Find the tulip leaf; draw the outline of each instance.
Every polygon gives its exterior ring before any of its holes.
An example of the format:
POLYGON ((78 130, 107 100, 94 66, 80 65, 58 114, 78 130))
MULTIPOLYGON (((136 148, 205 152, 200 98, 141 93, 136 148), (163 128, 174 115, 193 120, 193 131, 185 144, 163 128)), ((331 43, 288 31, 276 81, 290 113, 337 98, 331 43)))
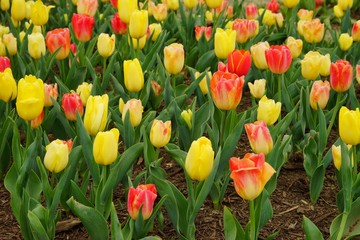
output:
POLYGON ((48 240, 50 239, 44 227, 38 217, 31 211, 29 211, 28 214, 29 222, 32 232, 34 239, 41 240, 48 240))
POLYGON ((185 161, 187 154, 188 153, 182 150, 175 144, 170 143, 165 146, 166 151, 170 154, 170 155, 177 163, 180 166, 184 169, 185 169, 185 161))
POLYGON ((128 148, 132 146, 134 144, 135 140, 135 131, 130 119, 130 111, 127 111, 125 117, 123 125, 124 125, 124 130, 122 134, 126 148, 128 148))
POLYGON ((245 234, 244 230, 237 220, 226 206, 224 206, 224 216, 223 214, 224 229, 225 239, 230 240, 245 239, 245 234))
POLYGON ((38 168, 40 172, 41 181, 42 189, 45 199, 47 207, 51 203, 53 195, 53 190, 51 186, 50 186, 48 174, 40 158, 38 157, 37 156, 36 160, 38 168))
POLYGON ((317 200, 320 195, 321 192, 323 187, 323 184, 325 176, 325 169, 324 165, 319 165, 314 172, 314 173, 311 178, 310 187, 310 198, 312 202, 312 203, 316 203, 317 200))
POLYGON ((115 207, 113 201, 111 204, 111 240, 124 240, 124 237, 121 229, 121 225, 119 221, 115 207))
POLYGON ((92 207, 95 205, 89 201, 86 197, 85 195, 75 182, 72 179, 71 181, 71 189, 72 197, 73 197, 78 201, 83 204, 87 206, 92 207))
POLYGON ((143 138, 144 144, 144 155, 145 165, 147 169, 151 166, 149 165, 158 158, 157 154, 155 150, 150 141, 145 129, 145 126, 142 125, 141 130, 143 138))
POLYGON ((71 197, 67 202, 68 205, 74 214, 79 217, 82 223, 87 230, 87 231, 92 239, 108 239, 108 227, 107 223, 105 219, 100 213, 100 212, 95 209, 84 205, 76 201, 75 201, 73 197, 71 197))
POLYGON ((303 222, 302 226, 305 232, 305 239, 308 240, 315 240, 313 239, 319 240, 324 239, 320 231, 314 223, 308 218, 304 215, 303 216, 303 222))
POLYGON ((206 123, 209 121, 211 114, 209 110, 210 106, 210 103, 208 102, 204 103, 195 113, 193 111, 193 117, 192 124, 193 122, 192 135, 192 139, 196 139, 202 136, 206 126, 206 123))
POLYGON ((319 122, 318 129, 319 133, 318 140, 319 141, 318 146, 318 157, 322 157, 324 151, 327 143, 328 138, 327 133, 326 121, 324 113, 320 107, 318 105, 318 111, 317 109, 319 122))
POLYGON ((14 114, 14 109, 7 117, 5 121, 1 127, 0 132, 0 159, 1 157, 0 166, 0 176, 2 176, 5 171, 6 171, 8 166, 8 162, 6 160, 5 162, 3 156, 4 154, 5 146, 8 142, 7 140, 11 131, 12 127, 15 123, 11 116, 14 114))
POLYGON ((352 8, 348 7, 345 13, 345 14, 341 20, 341 33, 347 33, 352 26, 351 21, 351 9, 352 8))
POLYGON ((272 129, 271 134, 274 140, 276 141, 276 138, 282 135, 288 130, 290 125, 293 120, 293 119, 296 115, 298 106, 298 104, 293 110, 286 115, 282 120, 278 122, 274 128, 272 129))
MULTIPOLYGON (((347 146, 344 142, 341 142, 341 164, 340 175, 341 173, 342 186, 341 190, 343 191, 344 209, 345 212, 349 212, 351 208, 352 198, 352 191, 351 193, 352 187, 352 172, 351 161, 349 156, 349 152, 347 146)), ((353 149, 351 150, 354 150, 354 146, 353 149)))
POLYGON ((304 168, 308 176, 313 176, 313 174, 317 167, 317 161, 318 157, 317 152, 317 143, 314 136, 309 135, 308 139, 303 151, 304 161, 304 168))
POLYGON ((146 55, 144 60, 142 64, 142 68, 144 72, 150 72, 151 68, 152 69, 158 54, 165 40, 166 39, 167 39, 169 33, 165 32, 162 32, 159 36, 154 45, 152 45, 152 47, 150 51, 146 55))
POLYGON ((198 60, 195 69, 196 69, 200 72, 202 72, 206 70, 206 68, 212 65, 211 63, 216 60, 215 50, 210 50, 202 55, 198 60))

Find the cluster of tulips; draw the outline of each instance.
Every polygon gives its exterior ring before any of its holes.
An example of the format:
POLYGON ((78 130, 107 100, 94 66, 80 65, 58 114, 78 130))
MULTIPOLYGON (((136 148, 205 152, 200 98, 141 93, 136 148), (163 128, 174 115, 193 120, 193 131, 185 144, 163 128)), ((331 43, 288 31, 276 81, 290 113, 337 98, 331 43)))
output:
MULTIPOLYGON (((0 176, 11 195, 11 206, 25 239, 54 239, 62 209, 79 218, 91 237, 95 239, 141 239, 151 234, 154 221, 161 227, 163 207, 181 239, 196 239, 195 218, 206 199, 211 198, 215 208, 219 209, 231 179, 239 196, 249 202, 249 223, 244 229, 228 208, 224 206, 224 231, 226 239, 257 239, 262 228, 272 217, 271 194, 275 189, 281 169, 294 151, 303 151, 305 171, 310 180, 309 197, 315 204, 321 192, 326 171, 333 160, 340 190, 337 194, 338 215, 329 227, 331 240, 359 235, 360 191, 357 146, 360 142, 360 115, 356 89, 360 79, 360 20, 351 18, 351 11, 360 7, 351 0, 328 1, 324 0, 270 0, 263 6, 241 1, 211 0, 164 0, 160 1, 114 0, 30 1, 20 0, 1 0, 0 51, 0 176), (187 192, 182 192, 170 181, 161 162, 171 159, 183 170, 187 192), (125 190, 129 217, 125 222, 120 222, 116 212, 124 207, 112 195, 119 184, 125 190), (252 150, 240 157, 234 154, 244 128, 252 150), (339 137, 330 150, 326 148, 331 132, 339 132, 339 137), (240 104, 245 90, 252 103, 245 108, 240 104), (141 166, 141 172, 134 176, 134 166, 141 166), (333 29, 331 23, 340 24, 340 29, 333 29)), ((313 222, 304 215, 303 226, 307 239, 322 239, 321 233, 313 222)), ((276 231, 268 239, 274 238, 280 232, 276 231)))

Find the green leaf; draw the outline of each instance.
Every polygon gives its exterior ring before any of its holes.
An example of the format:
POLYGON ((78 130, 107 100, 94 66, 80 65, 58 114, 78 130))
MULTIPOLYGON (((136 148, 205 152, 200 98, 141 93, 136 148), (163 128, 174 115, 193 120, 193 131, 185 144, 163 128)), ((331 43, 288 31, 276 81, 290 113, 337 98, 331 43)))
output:
POLYGON ((317 153, 317 143, 314 137, 313 136, 309 136, 307 143, 304 148, 303 152, 304 160, 304 168, 308 176, 312 176, 316 169, 318 164, 317 161, 318 158, 317 153))
MULTIPOLYGON (((14 114, 14 110, 9 114, 6 119, 0 130, 0 157, 1 159, 4 153, 5 146, 8 142, 7 140, 11 131, 12 127, 15 123, 13 119, 10 116, 14 114)), ((0 176, 2 176, 5 171, 6 171, 8 166, 8 162, 7 162, 2 159, 2 161, 0 161, 0 176)))
POLYGON ((232 240, 245 239, 245 233, 242 227, 237 220, 232 214, 229 209, 225 206, 224 207, 224 214, 223 218, 224 224, 224 229, 225 239, 228 240, 232 240))
POLYGON ((40 240, 48 240, 50 239, 44 227, 38 217, 31 211, 29 211, 27 217, 28 215, 31 230, 34 238, 40 240))
POLYGON ((111 204, 111 240, 124 240, 123 233, 122 235, 121 225, 119 221, 115 207, 113 201, 111 204))
POLYGON ((303 228, 305 232, 305 239, 308 240, 322 240, 324 239, 321 233, 315 224, 309 219, 304 215, 303 216, 303 228))
POLYGON ((319 139, 318 148, 318 155, 321 156, 322 156, 326 146, 327 142, 327 129, 325 116, 321 108, 319 106, 317 112, 318 112, 319 124, 319 128, 318 130, 319 134, 318 141, 319 139))
POLYGON ((325 176, 325 169, 324 165, 319 165, 314 172, 314 173, 311 178, 310 187, 310 198, 312 202, 312 203, 316 203, 317 200, 322 190, 325 176))
POLYGON ((200 72, 206 71, 205 70, 206 68, 210 66, 209 65, 211 66, 211 64, 216 58, 214 50, 210 50, 204 54, 199 58, 195 68, 196 69, 200 72))
POLYGON ((85 195, 75 182, 72 179, 71 181, 71 187, 72 197, 74 198, 78 201, 87 206, 92 207, 95 205, 89 201, 86 197, 85 195))
POLYGON ((347 146, 344 142, 341 141, 341 157, 342 161, 341 165, 340 174, 341 174, 342 186, 341 190, 343 191, 344 207, 344 212, 349 212, 351 208, 352 198, 352 191, 351 193, 352 187, 352 169, 350 165, 351 159, 349 156, 349 152, 347 146))

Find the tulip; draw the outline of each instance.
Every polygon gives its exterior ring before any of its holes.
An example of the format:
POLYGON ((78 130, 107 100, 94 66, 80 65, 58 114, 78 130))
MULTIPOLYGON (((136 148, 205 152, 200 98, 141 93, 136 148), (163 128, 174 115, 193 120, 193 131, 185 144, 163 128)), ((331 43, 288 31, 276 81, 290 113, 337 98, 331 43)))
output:
POLYGON ((120 98, 119 101, 119 110, 122 115, 124 107, 125 104, 122 98, 120 98))
POLYGON ((85 128, 90 135, 94 136, 99 132, 104 130, 106 125, 108 112, 108 105, 109 99, 107 94, 105 94, 101 96, 89 96, 86 104, 86 108, 84 118, 84 124, 85 128))
POLYGON ((184 0, 184 4, 187 9, 191 9, 195 7, 196 6, 198 1, 196 0, 184 0))
POLYGON ((17 40, 12 33, 7 33, 9 34, 4 34, 2 40, 8 52, 11 56, 16 54, 17 52, 17 40))
POLYGON ((244 81, 244 76, 239 77, 235 74, 224 72, 219 71, 214 73, 210 82, 210 88, 213 100, 218 109, 225 110, 230 110, 235 109, 240 102, 242 97, 242 91, 245 80, 244 81))
POLYGON ((46 35, 46 45, 50 53, 54 53, 60 48, 56 55, 56 59, 61 60, 67 58, 70 52, 70 32, 68 28, 59 28, 48 32, 46 35))
POLYGON ((296 39, 290 36, 291 37, 288 37, 286 41, 286 45, 290 50, 292 55, 292 59, 296 59, 301 53, 303 45, 303 41, 300 39, 296 39))
POLYGON ((341 140, 347 144, 354 145, 356 145, 360 143, 360 112, 358 108, 355 109, 357 110, 349 110, 346 106, 342 106, 339 113, 339 133, 341 140))
POLYGON ((276 102, 272 99, 268 99, 265 95, 260 99, 257 111, 257 120, 260 121, 265 121, 266 125, 271 126, 277 121, 281 112, 281 102, 274 103, 276 102))
POLYGON ((115 13, 112 19, 110 20, 113 31, 116 34, 121 34, 121 35, 126 33, 127 31, 127 24, 121 20, 118 13, 115 13))
POLYGON ((145 10, 135 10, 132 14, 130 18, 129 27, 129 32, 131 37, 137 39, 139 39, 146 35, 146 33, 148 26, 148 12, 145 10))
POLYGON ((206 23, 209 25, 210 24, 212 24, 213 18, 213 13, 210 11, 206 11, 205 14, 206 23))
POLYGON ((305 24, 308 20, 299 20, 297 24, 297 30, 299 35, 302 36, 304 35, 304 33, 303 29, 305 24))
MULTIPOLYGON (((209 71, 208 71, 203 78, 199 83, 199 86, 201 91, 205 96, 208 92, 207 78, 211 79, 212 77, 212 73, 209 71)), ((195 73, 195 78, 197 79, 201 74, 198 72, 195 73)))
POLYGON ((283 13, 273 13, 273 15, 275 19, 276 23, 279 28, 282 28, 283 26, 284 18, 282 14, 283 13))
POLYGON ((353 25, 352 30, 352 35, 353 41, 360 41, 360 20, 356 21, 353 25))
POLYGON ((10 59, 7 57, 5 57, 1 56, 0 59, 0 72, 2 72, 7 68, 11 68, 11 66, 10 59))
POLYGON ((266 155, 272 150, 273 146, 273 141, 269 130, 264 121, 257 121, 254 123, 248 123, 244 125, 247 134, 252 150, 256 153, 262 153, 266 155))
POLYGON ((27 121, 31 120, 39 116, 44 106, 44 85, 42 80, 32 75, 26 75, 25 77, 19 80, 18 85, 18 92, 16 102, 16 108, 19 116, 23 119, 27 121))
POLYGON ((16 82, 12 74, 12 72, 11 68, 6 68, 5 70, 0 72, 0 99, 4 101, 4 102, 8 102, 15 99, 17 95, 17 89, 16 82))
POLYGON ((330 75, 330 71, 331 63, 330 54, 327 54, 321 57, 321 58, 320 75, 323 76, 328 76, 330 75))
POLYGON ((151 86, 154 93, 156 97, 160 95, 162 91, 162 89, 161 85, 157 82, 153 80, 151 82, 151 86))
POLYGON ((313 12, 311 9, 310 11, 306 9, 299 9, 297 13, 297 17, 298 16, 300 20, 311 20, 313 16, 313 12))
POLYGON ((360 83, 360 64, 357 64, 356 67, 356 79, 359 85, 360 83))
POLYGON ((319 80, 314 82, 310 93, 310 97, 309 101, 312 108, 312 109, 317 110, 317 103, 321 109, 324 109, 326 106, 329 99, 330 93, 330 85, 328 81, 323 81, 319 80))
POLYGON ((76 39, 81 42, 85 42, 89 41, 92 37, 92 32, 94 25, 94 17, 89 16, 81 14, 73 14, 72 19, 72 25, 76 39))
POLYGON ((164 64, 166 69, 169 73, 174 75, 180 73, 183 68, 184 64, 184 52, 183 45, 178 43, 172 43, 164 48, 164 64))
POLYGON ((266 184, 270 179, 275 172, 272 166, 265 161, 265 155, 261 153, 259 154, 248 153, 241 159, 234 157, 230 158, 230 169, 231 171, 230 178, 233 179, 236 192, 245 200, 254 200, 260 195, 264 188, 266 184))
MULTIPOLYGON (((249 39, 251 34, 249 34, 250 31, 249 26, 249 20, 245 19, 238 19, 238 18, 234 20, 232 27, 232 29, 236 31, 236 42, 239 43, 245 43, 249 39)), ((256 26, 255 27, 255 34, 253 33, 252 35, 256 35, 256 26)), ((257 32, 258 30, 258 25, 257 27, 257 32)))
POLYGON ((162 0, 163 3, 166 4, 168 9, 176 11, 179 7, 179 0, 162 0))
POLYGON ((184 110, 181 112, 181 116, 182 118, 185 122, 190 130, 192 129, 192 112, 189 108, 188 110, 184 110))
POLYGON ((236 37, 236 31, 228 29, 226 30, 220 29, 222 28, 217 28, 215 33, 214 42, 214 48, 216 56, 221 59, 226 59, 229 53, 230 53, 235 49, 236 37))
POLYGON ((87 101, 91 93, 92 88, 92 84, 91 83, 83 82, 82 84, 77 87, 76 92, 79 95, 82 102, 83 106, 86 106, 87 101))
POLYGON ((272 26, 276 24, 276 20, 274 14, 274 13, 269 10, 259 9, 259 16, 263 15, 263 16, 262 23, 263 25, 267 25, 268 27, 272 26), (263 13, 263 11, 265 11, 264 16, 263 13))
POLYGON ((339 38, 339 44, 340 48, 342 51, 346 51, 350 49, 352 45, 353 41, 353 38, 347 33, 342 33, 339 38))
POLYGON ((250 82, 249 81, 248 86, 250 90, 251 95, 255 98, 259 99, 261 98, 265 95, 266 91, 266 80, 264 79, 254 80, 254 84, 250 82))
POLYGON ((138 126, 141 123, 142 117, 143 108, 141 100, 135 99, 130 99, 130 100, 125 103, 127 104, 124 104, 123 109, 121 112, 122 114, 122 119, 123 123, 125 121, 125 117, 128 111, 129 111, 129 118, 132 125, 134 127, 138 126))
POLYGON ((333 8, 334 14, 337 18, 341 18, 343 17, 345 13, 344 12, 339 5, 335 5, 333 8))
POLYGON ((273 13, 277 13, 280 7, 280 4, 275 0, 269 0, 271 1, 267 2, 266 6, 268 10, 269 10, 273 13))
POLYGON ((0 1, 1 3, 1 10, 4 11, 8 11, 10 8, 10 0, 2 0, 0 1))
POLYGON ((349 8, 351 8, 353 4, 353 0, 338 0, 338 4, 340 8, 344 11, 345 11, 349 8))
POLYGON ((336 62, 331 64, 330 73, 330 84, 332 89, 337 92, 343 92, 347 91, 350 87, 352 83, 353 77, 353 70, 351 65, 349 61, 343 60, 337 60, 336 62))
POLYGON ((154 5, 153 12, 153 17, 154 17, 156 21, 160 22, 165 20, 167 16, 167 5, 165 4, 160 3, 155 6, 154 5))
POLYGON ((115 47, 115 36, 113 33, 110 38, 109 34, 102 33, 98 36, 97 47, 98 51, 100 56, 107 58, 113 54, 115 47))
POLYGON ((70 121, 76 121, 76 112, 78 111, 80 116, 82 116, 84 110, 82 102, 78 94, 74 92, 70 93, 67 93, 63 94, 62 101, 62 108, 64 111, 66 118, 70 121))
POLYGON ((171 134, 171 121, 167 121, 164 123, 163 121, 155 119, 153 122, 150 132, 150 140, 153 146, 157 147, 155 148, 160 148, 165 146, 170 140, 171 134))
POLYGON ((64 141, 57 139, 56 139, 46 146, 46 153, 44 159, 44 164, 46 168, 47 169, 51 172, 53 173, 57 173, 63 170, 67 166, 68 162, 68 157, 72 147, 72 140, 64 141))
POLYGON ((77 5, 77 13, 80 14, 88 15, 89 16, 94 17, 95 14, 98 8, 98 1, 96 0, 78 0, 77 5))
POLYGON ((305 79, 310 80, 314 80, 318 77, 322 63, 322 58, 323 56, 318 52, 310 51, 306 54, 305 55, 303 60, 301 60, 301 69, 302 75, 305 79))
POLYGON ((251 54, 253 61, 255 65, 258 69, 263 70, 268 68, 268 66, 265 55, 265 51, 268 49, 270 49, 270 47, 269 43, 265 41, 266 42, 260 42, 251 46, 250 49, 251 54))
POLYGON ((132 41, 132 45, 135 50, 139 49, 139 50, 143 49, 146 43, 147 37, 145 34, 142 38, 138 39, 132 38, 129 36, 128 41, 129 45, 131 45, 130 38, 132 41))
POLYGON ((128 24, 130 22, 130 18, 133 12, 138 9, 138 1, 136 0, 118 0, 118 13, 121 20, 128 24))
POLYGON ((118 128, 114 128, 109 131, 102 132, 98 132, 96 135, 93 146, 93 153, 94 159, 97 164, 104 165, 109 165, 113 163, 116 159, 118 155, 118 146, 119 136, 120 134, 118 128))
POLYGON ((151 216, 153 209, 154 202, 157 196, 156 188, 154 184, 147 184, 145 185, 140 185, 136 187, 136 189, 132 187, 129 188, 128 197, 128 201, 127 206, 128 212, 132 219, 136 220, 138 216, 141 207, 142 210, 141 213, 144 220, 147 220, 151 216))
POLYGON ((152 37, 151 38, 152 41, 156 41, 162 30, 161 24, 157 23, 153 23, 149 25, 149 31, 150 29, 149 33, 150 33, 148 37, 152 37))
POLYGON ((42 1, 41 0, 37 0, 34 4, 31 5, 31 20, 33 24, 37 26, 42 26, 44 25, 48 22, 49 16, 50 9, 56 7, 51 5, 49 6, 44 5, 42 1))
POLYGON ((6 56, 7 52, 6 54, 6 48, 1 38, 0 39, 0 56, 6 56))
POLYGON ((245 13, 246 19, 253 20, 253 19, 257 19, 258 15, 258 10, 256 4, 252 3, 250 3, 246 5, 245 9, 245 13))
POLYGON ((214 162, 214 153, 211 142, 208 138, 204 137, 200 137, 200 138, 192 142, 187 154, 185 161, 185 168, 187 173, 192 180, 202 181, 206 179, 210 174, 212 170, 214 162))
POLYGON ((54 84, 44 84, 44 101, 44 105, 45 107, 49 107, 53 105, 51 98, 54 98, 52 99, 56 100, 58 96, 58 88, 56 83, 54 84))
POLYGON ((39 59, 42 55, 45 55, 46 50, 44 36, 40 33, 33 33, 28 35, 28 50, 31 57, 35 59, 39 59))
POLYGON ((291 64, 292 60, 292 55, 290 49, 285 45, 279 45, 281 46, 273 45, 275 46, 270 46, 270 49, 265 50, 265 55, 267 63, 271 72, 277 74, 282 74, 286 72, 289 68, 291 64))
POLYGON ((283 0, 283 4, 288 8, 292 8, 296 6, 296 4, 297 6, 300 0, 283 0))
POLYGON ((11 9, 11 16, 14 20, 19 21, 23 20, 25 18, 26 14, 26 7, 25 0, 12 0, 11 9))
POLYGON ((110 0, 110 2, 113 8, 117 9, 118 5, 118 0, 110 0))
POLYGON ((34 129, 38 128, 42 123, 44 118, 44 110, 42 110, 42 111, 39 116, 38 116, 34 119, 31 120, 30 123, 31 128, 34 129))
POLYGON ((244 76, 249 72, 251 65, 251 56, 249 51, 243 50, 234 50, 233 52, 228 55, 228 70, 229 72, 237 74, 239 76, 244 76))
POLYGON ((198 42, 202 36, 204 36, 207 42, 211 39, 212 33, 212 28, 211 26, 207 27, 203 26, 195 26, 195 37, 198 42))
POLYGON ((31 7, 34 3, 34 1, 33 0, 29 0, 25 2, 25 10, 26 8, 25 13, 25 18, 29 20, 31 19, 31 7))
POLYGON ((126 89, 131 92, 138 92, 143 88, 144 84, 144 77, 142 69, 139 61, 136 57, 134 60, 125 60, 123 65, 124 67, 124 81, 126 89))
POLYGON ((305 21, 303 24, 302 28, 303 36, 306 42, 311 43, 317 43, 321 42, 324 36, 324 24, 320 22, 320 19, 312 19, 314 20, 305 21))
MULTIPOLYGON (((341 169, 342 160, 341 153, 341 145, 338 146, 332 145, 332 153, 333 161, 334 165, 339 172, 341 169)), ((352 145, 347 145, 348 150, 350 150, 351 146, 352 145)), ((352 165, 354 162, 354 160, 352 156, 352 165)))
POLYGON ((210 8, 214 9, 220 7, 222 4, 223 0, 205 0, 207 6, 210 8))

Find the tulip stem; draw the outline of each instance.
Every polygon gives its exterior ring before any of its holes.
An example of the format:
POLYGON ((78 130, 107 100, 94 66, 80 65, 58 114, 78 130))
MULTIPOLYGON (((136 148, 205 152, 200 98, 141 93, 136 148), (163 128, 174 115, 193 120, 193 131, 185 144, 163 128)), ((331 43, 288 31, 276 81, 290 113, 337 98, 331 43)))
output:
POLYGON ((102 83, 104 83, 105 76, 107 65, 107 58, 103 58, 103 70, 102 83))
MULTIPOLYGON (((278 102, 282 103, 282 84, 284 76, 284 74, 280 74, 282 75, 278 78, 278 102)), ((280 109, 279 122, 281 119, 281 111, 280 109)))
POLYGON ((347 220, 348 213, 346 212, 344 212, 342 213, 342 217, 341 221, 340 226, 336 240, 341 240, 342 238, 345 227, 347 220))
POLYGON ((327 132, 327 140, 329 136, 333 125, 335 120, 336 114, 337 114, 341 97, 341 93, 337 93, 337 97, 335 106, 333 110, 334 110, 328 127, 327 132))
POLYGON ((226 122, 227 118, 228 112, 226 109, 224 112, 223 118, 221 120, 221 128, 220 137, 219 142, 220 140, 220 146, 222 147, 225 141, 223 138, 224 138, 224 134, 226 122))
POLYGON ((353 174, 355 180, 357 176, 357 151, 356 153, 357 149, 357 145, 353 145, 353 166, 354 164, 353 169, 353 174))
POLYGON ((27 128, 26 133, 26 144, 25 142, 26 149, 27 149, 32 141, 31 140, 31 131, 32 131, 31 127, 31 123, 30 121, 26 121, 27 128))
POLYGON ((252 240, 256 240, 256 226, 255 211, 254 200, 250 200, 249 202, 250 216, 250 239, 252 240))
POLYGON ((136 57, 139 58, 139 53, 140 49, 139 45, 140 47, 140 40, 141 39, 137 38, 137 42, 136 53, 136 57))

